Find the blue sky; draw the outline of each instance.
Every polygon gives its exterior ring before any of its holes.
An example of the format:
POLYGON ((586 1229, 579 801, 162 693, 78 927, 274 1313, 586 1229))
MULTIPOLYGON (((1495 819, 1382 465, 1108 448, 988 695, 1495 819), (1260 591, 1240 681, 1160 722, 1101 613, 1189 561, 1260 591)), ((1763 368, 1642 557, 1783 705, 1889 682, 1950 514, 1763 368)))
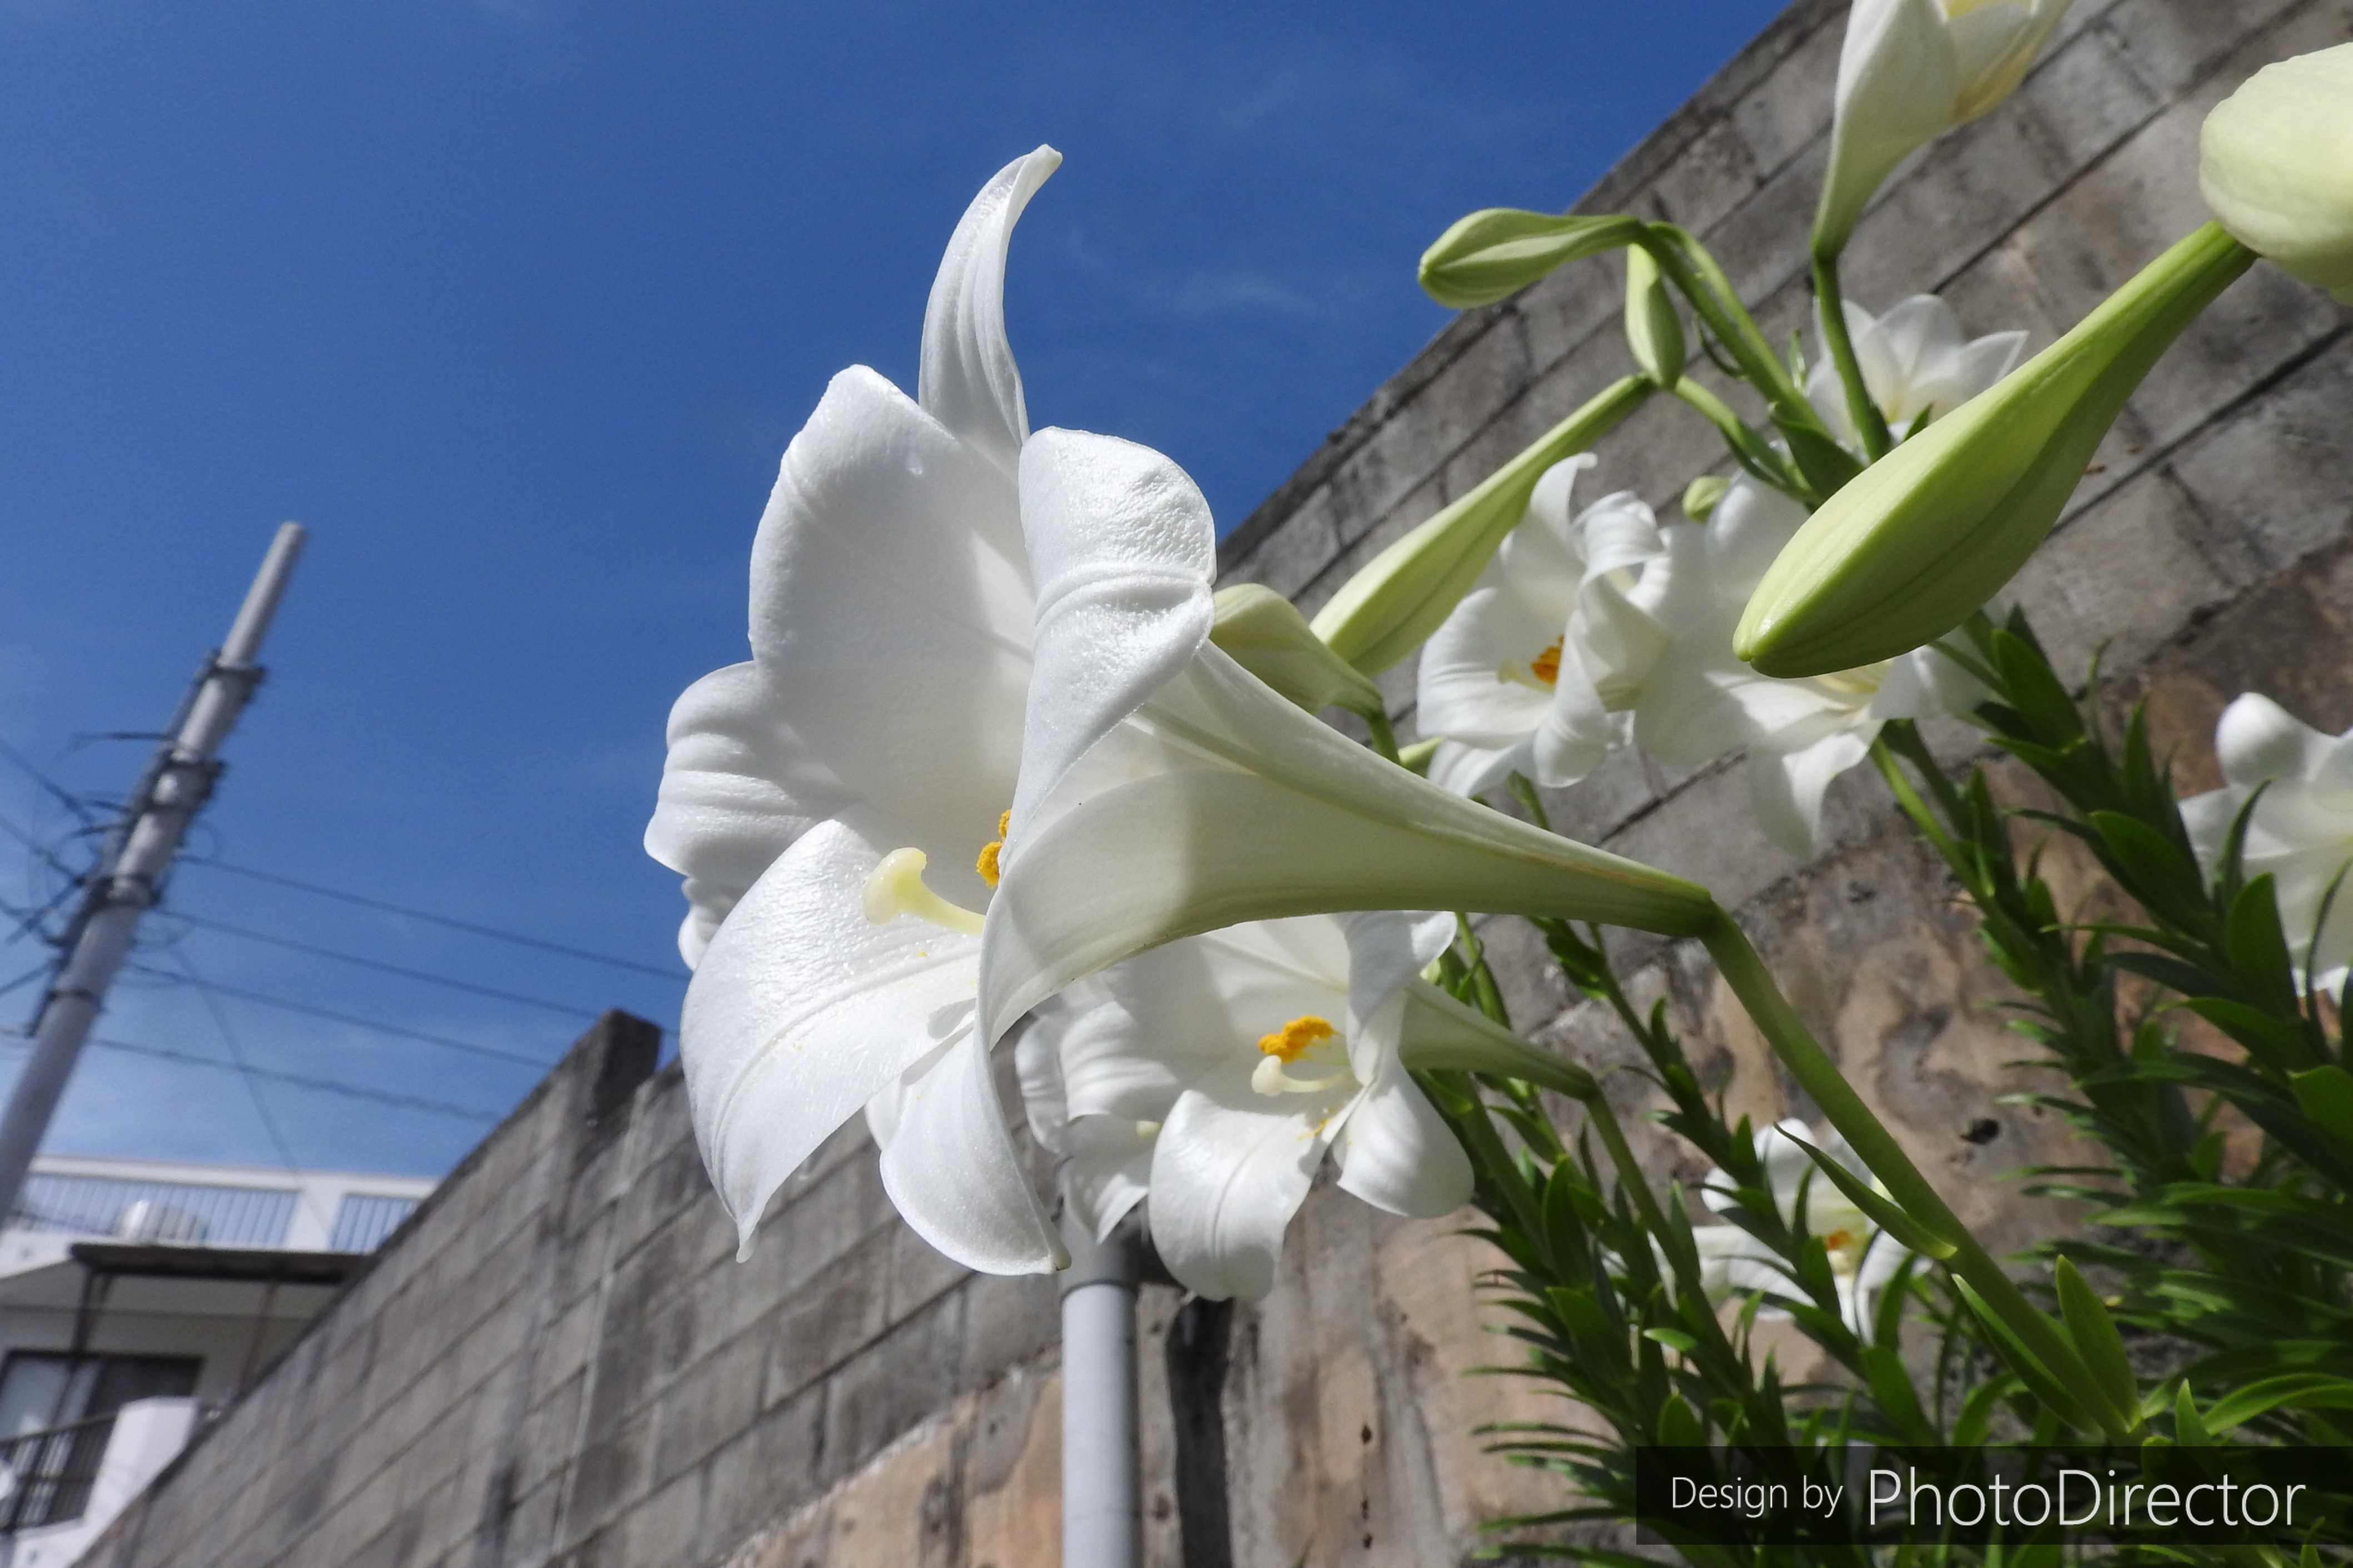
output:
MULTIPOLYGON (((1182 461, 1230 527, 1445 321, 1411 279, 1420 247, 1475 205, 1566 205, 1773 16, 1774 0, 1488 7, 1447 23, 1424 5, 993 7, 428 0, 138 7, 114 0, 0 0, 0 737, 78 794, 121 795, 146 743, 90 737, 160 727, 283 517, 314 531, 198 848, 217 858, 659 966, 674 959, 676 880, 640 852, 670 700, 706 669, 744 657, 745 554, 781 450, 836 370, 863 361, 910 387, 929 274, 965 201, 1005 160, 1047 141, 1067 156, 1016 239, 1008 311, 1034 419, 1128 435, 1182 461)), ((100 1025, 105 1037, 224 1058, 221 1022, 184 976, 547 1061, 578 1031, 571 1017, 346 965, 217 930, 223 922, 592 1011, 620 1005, 670 1025, 683 983, 510 946, 189 865, 167 902, 210 925, 159 919, 133 974, 100 1025)), ((211 1069, 100 1050, 88 1055, 50 1142, 53 1149, 274 1163, 248 1082, 211 1069)), ((535 1081, 535 1069, 215 993, 221 1021, 254 1066, 498 1113, 535 1081)), ((488 1124, 267 1082, 259 1088, 292 1157, 307 1164, 438 1173, 488 1124)), ((0 819, 60 845, 75 822, 24 774, 0 764, 0 819)), ((0 835, 0 899, 22 904, 45 873, 0 835)), ((38 982, 0 997, 0 1027, 26 1023, 38 982)), ((0 984, 45 955, 22 940, 0 949, 0 984)))

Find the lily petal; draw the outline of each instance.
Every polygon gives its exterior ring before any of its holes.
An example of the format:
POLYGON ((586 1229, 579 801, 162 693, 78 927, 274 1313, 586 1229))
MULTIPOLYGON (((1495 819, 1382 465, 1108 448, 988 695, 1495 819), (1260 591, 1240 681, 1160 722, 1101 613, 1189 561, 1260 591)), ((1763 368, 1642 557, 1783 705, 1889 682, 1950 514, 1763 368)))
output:
POLYGON ((1150 1178, 1151 1225, 1155 1248, 1172 1275, 1187 1289, 1208 1299, 1259 1299, 1272 1289, 1283 1232, 1308 1192, 1331 1135, 1331 1123, 1357 1091, 1353 1085, 1318 1096, 1261 1096, 1250 1086, 1251 1062, 1239 1053, 1180 1096, 1155 1142, 1150 1178))
POLYGON ((847 816, 815 826, 779 856, 718 928, 688 990, 680 1032, 692 1121, 713 1183, 736 1222, 745 1253, 767 1200, 821 1142, 907 1068, 969 1024, 980 943, 907 918, 876 927, 863 916, 862 888, 884 852, 908 841, 893 826, 847 816))
POLYGON ((1215 526, 1205 498, 1178 466, 1153 449, 1111 437, 1051 428, 1035 436, 1021 452, 1019 515, 1036 582, 1035 637, 1042 678, 1033 681, 1021 734, 1021 772, 1005 856, 1008 865, 1018 860, 1020 837, 1039 802, 1082 755, 1206 645, 1214 622, 1215 526))
POLYGON ((1067 1266, 1069 1258, 1033 1193, 1007 1127, 985 1041, 966 1026, 930 1068, 901 1086, 895 1133, 881 1150, 881 1173, 885 1191, 911 1227, 936 1250, 970 1268, 995 1274, 1046 1272, 1067 1266))
POLYGON ((1469 1201, 1476 1180, 1469 1159, 1445 1121, 1392 1055, 1345 1120, 1334 1152, 1341 1166, 1340 1186, 1353 1195, 1387 1212, 1412 1218, 1436 1218, 1453 1212, 1469 1201))
POLYGON ((1794 752, 1751 751, 1745 768, 1753 808, 1767 837, 1787 853, 1801 858, 1810 856, 1819 845, 1823 798, 1831 781, 1868 755, 1869 739, 1852 731, 1842 731, 1794 752))
POLYGON ((680 935, 681 952, 691 969, 697 964, 719 924, 775 859, 818 820, 847 804, 840 789, 776 715, 776 692, 758 666, 748 661, 714 671, 689 687, 673 707, 668 725, 668 748, 658 804, 644 837, 648 855, 685 877, 690 908, 680 935))
POLYGON ((963 216, 946 248, 926 307, 917 392, 923 409, 1010 477, 1029 431, 1022 384, 1006 332, 1003 310, 1004 279, 1012 232, 1030 198, 1059 166, 1061 155, 1050 146, 1042 146, 1009 163, 985 185, 963 216))
POLYGON ((755 661, 772 675, 776 716, 854 797, 959 846, 934 871, 963 879, 939 890, 960 902, 977 903, 987 889, 967 867, 1011 800, 1020 757, 1020 725, 1029 673, 1032 600, 1012 480, 875 373, 857 367, 838 375, 787 452, 753 549, 752 636, 755 661))

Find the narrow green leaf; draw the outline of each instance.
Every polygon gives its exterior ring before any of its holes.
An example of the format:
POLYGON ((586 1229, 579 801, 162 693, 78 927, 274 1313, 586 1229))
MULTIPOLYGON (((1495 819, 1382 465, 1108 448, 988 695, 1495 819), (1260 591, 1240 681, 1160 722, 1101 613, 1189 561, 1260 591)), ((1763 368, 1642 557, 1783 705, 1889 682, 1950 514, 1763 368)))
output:
POLYGON ((2353 1380, 2320 1373, 2286 1373, 2241 1387, 2216 1402, 2203 1415, 2203 1424, 2210 1432, 2224 1433, 2274 1409, 2353 1409, 2353 1380))
POLYGON ((1790 1138, 1860 1210, 1897 1243, 1937 1261, 1947 1261, 1959 1250, 1957 1245, 1935 1235, 1837 1161, 1800 1139, 1790 1138))
POLYGON ((1996 1352, 2050 1413, 2083 1433, 2099 1432, 2101 1426, 2054 1376, 1965 1279, 1956 1275, 1950 1282, 1991 1339, 1996 1352))
POLYGON ((2330 1136, 2353 1145, 2353 1076, 2341 1067, 2327 1065, 2291 1074, 2290 1084, 2298 1104, 2307 1116, 2330 1136))
POLYGON ((2179 1384, 2175 1403, 2175 1441, 2180 1445, 2200 1447, 2211 1445, 2211 1434, 2200 1415, 2187 1380, 2179 1384))
POLYGON ((2063 1316, 2077 1350, 2116 1409, 2130 1411, 2139 1403, 2138 1381, 2132 1371, 2125 1344, 2106 1308, 2072 1261, 2063 1255, 2053 1267, 2056 1288, 2063 1316))

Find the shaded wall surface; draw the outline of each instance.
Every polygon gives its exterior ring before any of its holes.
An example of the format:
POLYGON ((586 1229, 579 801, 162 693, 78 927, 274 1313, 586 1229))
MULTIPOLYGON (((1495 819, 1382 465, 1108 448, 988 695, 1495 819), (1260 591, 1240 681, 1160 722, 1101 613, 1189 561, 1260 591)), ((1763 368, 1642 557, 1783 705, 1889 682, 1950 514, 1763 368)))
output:
MULTIPOLYGON (((699 1167, 676 1071, 651 1074, 651 1031, 615 1018, 589 1036, 277 1367, 108 1534, 92 1561, 106 1567, 797 1568, 806 1563, 1012 1568, 1057 1561, 1059 1389, 1052 1283, 973 1278, 941 1262, 894 1221, 861 1128, 848 1128, 790 1184, 744 1265, 699 1167)), ((1461 1375, 1504 1356, 1474 1287, 1485 1256, 1442 1224, 1404 1225, 1320 1190, 1293 1229, 1278 1289, 1265 1303, 1223 1309, 1147 1289, 1143 1312, 1147 1558, 1156 1565, 1428 1564, 1468 1560, 1484 1518, 1560 1502, 1544 1478, 1496 1464, 1462 1434, 1482 1422, 1557 1415, 1528 1384, 1461 1375)), ((2159 735, 2182 742, 2182 787, 2213 784, 2205 740, 2222 700, 2255 687, 2331 731, 2353 725, 2353 361, 2346 311, 2259 267, 2185 336, 2120 419, 2063 526, 2016 588, 2063 662, 2103 644, 2117 696, 2149 695, 2159 735)), ((2263 62, 2353 38, 2353 0, 2078 0, 2058 40, 2010 105, 1935 146, 1883 195, 1849 253, 1849 295, 1876 309, 1921 289, 1942 292, 1974 333, 2024 327, 2039 348, 2204 215, 2195 192, 2195 132, 2206 110, 2263 62)), ((1997 1097, 2018 1087, 1993 977, 1938 866, 1899 827, 1860 771, 1831 792, 1826 851, 1801 867, 1767 847, 1749 822, 1737 768, 1663 769, 1629 753, 1548 805, 1564 830, 1702 879, 1741 915, 1809 1018, 1924 1165, 2000 1244, 2066 1215, 2029 1210, 2002 1173, 2061 1151, 2058 1131, 1997 1097)), ((1615 267, 1595 262, 1454 323, 1387 385, 1227 542, 1229 579, 1264 581, 1313 609, 1356 567, 1624 370, 1615 267)), ((1672 218, 1703 236, 1778 339, 1805 322, 1805 232, 1821 168, 1843 5, 1799 0, 1583 204, 1672 218)), ((1805 1112, 1695 952, 1627 942, 1637 994, 1669 997, 1704 1071, 1756 1115, 1805 1112)), ((1630 488, 1666 512, 1690 478, 1725 467, 1713 435, 1677 405, 1654 403, 1607 443, 1585 494, 1630 488)), ((1630 1044, 1569 998, 1521 927, 1488 929, 1521 1027, 1601 1068, 1633 1061, 1630 1044)), ((1462 205, 1548 205, 1567 193, 1465 189, 1462 205)), ((1638 1079, 1616 1074, 1627 1112, 1643 1109, 1638 1079)), ((1654 1169, 1696 1175, 1653 1142, 1654 1169)), ((1389 685, 1409 726, 1410 673, 1389 685)))

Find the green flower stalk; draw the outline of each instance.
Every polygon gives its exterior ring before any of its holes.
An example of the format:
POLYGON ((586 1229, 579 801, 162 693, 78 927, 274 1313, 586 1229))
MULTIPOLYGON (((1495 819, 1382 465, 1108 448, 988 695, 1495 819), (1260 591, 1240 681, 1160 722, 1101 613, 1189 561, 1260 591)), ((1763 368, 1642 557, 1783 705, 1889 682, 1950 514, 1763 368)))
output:
POLYGON ((2200 185, 2211 212, 2239 241, 2303 281, 2328 289, 2342 303, 2353 304, 2353 43, 2266 66, 2209 115, 2201 132, 2200 185))
POLYGON ((1584 452, 1640 407, 1656 388, 1645 376, 1629 376, 1610 385, 1469 492, 1388 546, 1353 576, 1311 622, 1314 632, 1329 647, 1366 675, 1377 675, 1413 654, 1470 591, 1507 534, 1522 521, 1538 479, 1556 464, 1584 452))
POLYGON ((1736 654, 1764 674, 1786 679, 1859 668, 1922 647, 1957 626, 2011 579, 2051 531, 2126 400, 2179 332, 2252 264, 2255 255, 2215 223, 2177 243, 2048 350, 1895 449, 1830 498, 1776 559, 1751 597, 1735 637, 1736 654))

